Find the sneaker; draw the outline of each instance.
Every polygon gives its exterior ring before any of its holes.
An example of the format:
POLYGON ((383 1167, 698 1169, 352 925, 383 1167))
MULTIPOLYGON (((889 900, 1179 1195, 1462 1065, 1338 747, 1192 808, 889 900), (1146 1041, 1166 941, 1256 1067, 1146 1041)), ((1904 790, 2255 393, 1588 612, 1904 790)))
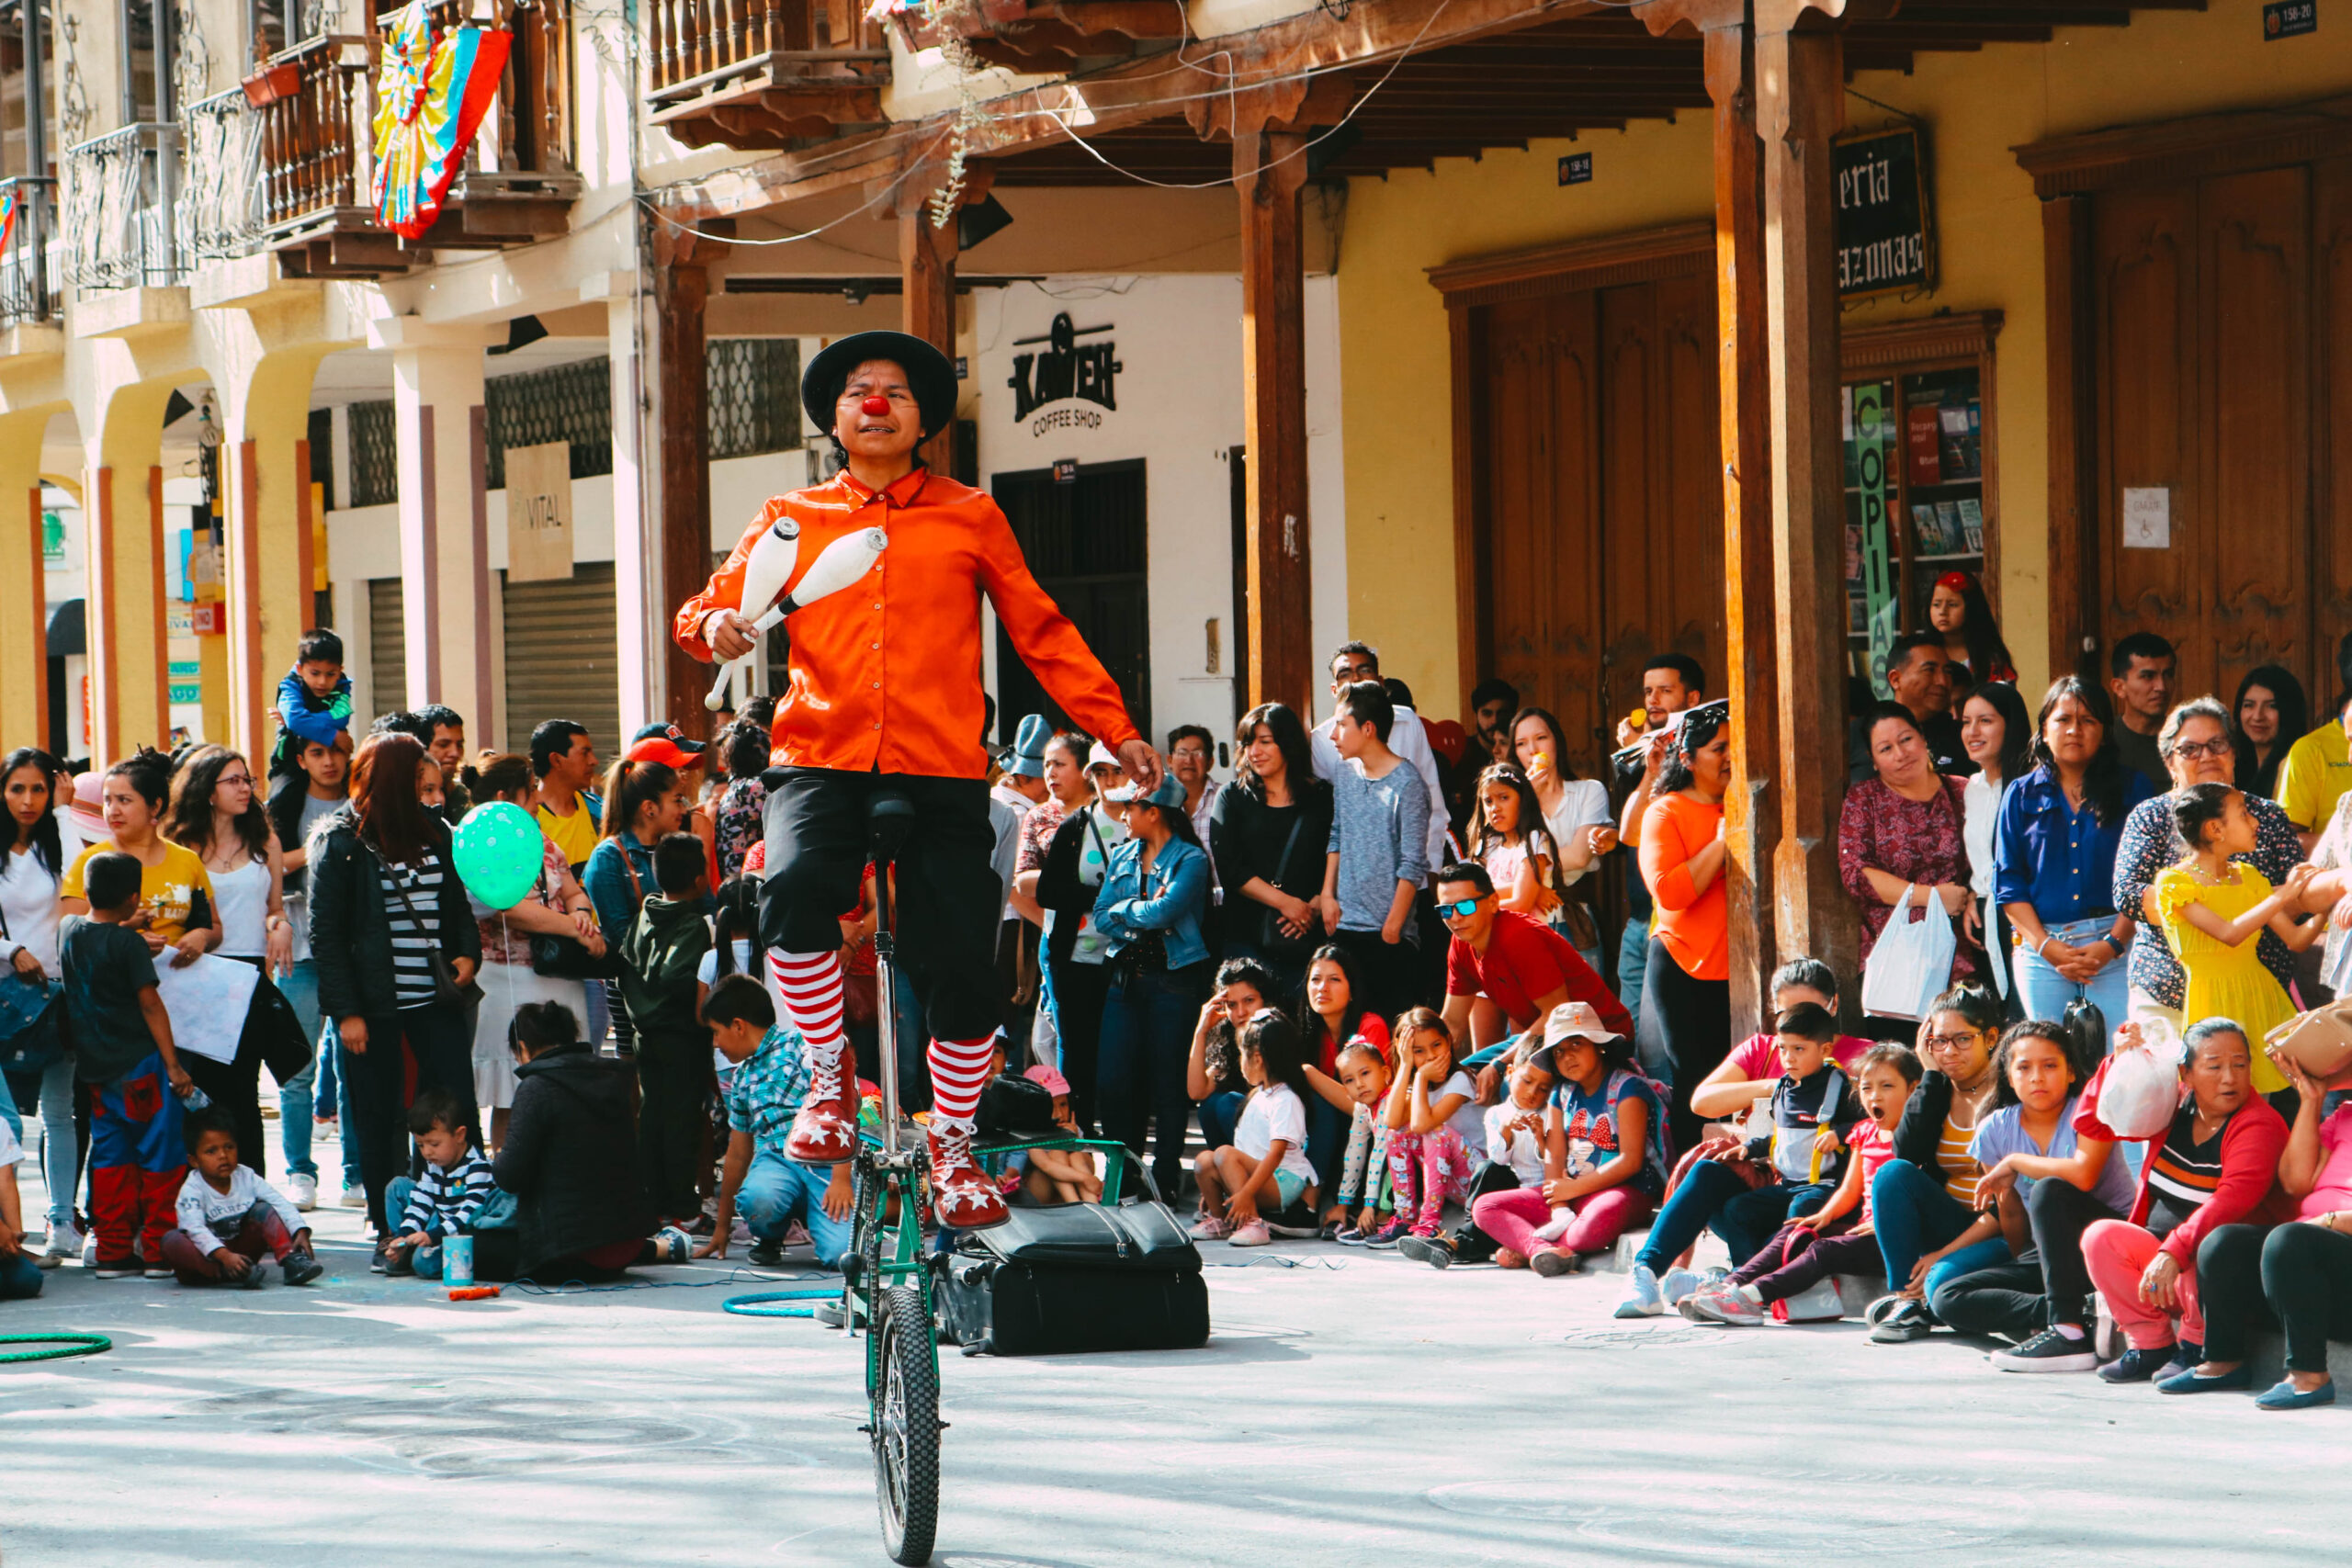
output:
POLYGON ((2170 1360, 2155 1374, 2159 1379, 2190 1371, 2204 1359, 2203 1346, 2182 1338, 2175 1345, 2170 1360))
POLYGON ((97 1259, 93 1271, 98 1279, 119 1279, 139 1278, 141 1273, 141 1265, 135 1258, 102 1258, 97 1259))
POLYGON ((1871 1327, 1869 1337, 1871 1342, 1888 1344, 1912 1342, 1928 1337, 1932 1329, 1932 1320, 1923 1302, 1894 1297, 1894 1305, 1871 1327))
POLYGON ((1676 1304, 1701 1290, 1719 1286, 1729 1278, 1729 1270, 1719 1266, 1702 1271, 1681 1268, 1673 1269, 1659 1280, 1659 1287, 1664 1299, 1669 1305, 1676 1304))
POLYGON ((1340 1245, 1357 1247, 1368 1245, 1370 1237, 1377 1232, 1363 1230, 1351 1225, 1344 1225, 1335 1231, 1330 1238, 1340 1245))
POLYGON ((1544 1278, 1555 1278, 1576 1273, 1581 1268, 1581 1260, 1575 1253, 1557 1247, 1549 1247, 1529 1256, 1528 1264, 1532 1273, 1544 1278))
POLYGON ((1867 1306, 1862 1315, 1864 1323, 1871 1327, 1876 1327, 1905 1303, 1905 1298, 1898 1294, 1889 1293, 1875 1299, 1867 1306))
POLYGON ((145 1280, 168 1280, 176 1279, 175 1271, 167 1265, 158 1262, 145 1265, 141 1270, 141 1275, 145 1280))
POLYGON ((396 1246, 388 1249, 384 1255, 384 1264, 380 1271, 390 1277, 414 1277, 413 1248, 396 1246))
POLYGON ((312 1212, 317 1207, 318 1183, 315 1176, 295 1173, 287 1178, 288 1195, 299 1212, 312 1212))
MULTIPOLYGON (((958 1230, 977 1230, 1001 1224, 1011 1217, 1001 1193, 974 1160, 969 1126, 947 1126, 934 1120, 927 1131, 934 1208, 941 1224, 958 1230)), ((808 1114, 804 1103, 803 1118, 808 1114)))
POLYGON ((1233 1229, 1227 1239, 1228 1246, 1239 1247, 1261 1247, 1271 1244, 1272 1231, 1267 1222, 1261 1218, 1249 1221, 1233 1229))
MULTIPOLYGON (((1785 1323, 1821 1323, 1840 1321, 1845 1314, 1844 1303, 1833 1279, 1822 1279, 1807 1289, 1781 1302, 1774 1315, 1785 1323)), ((1730 1289, 1728 1281, 1717 1290, 1730 1289)))
POLYGON ((2118 1358, 2098 1368, 2098 1377, 2111 1383, 2131 1383, 2151 1381, 2162 1371, 2169 1371, 2175 1348, 2168 1346, 2153 1348, 2128 1348, 2118 1358))
POLYGON ((1628 1294, 1614 1308, 1613 1316, 1620 1319, 1631 1319, 1663 1315, 1667 1309, 1667 1302, 1657 1277, 1649 1267, 1636 1263, 1630 1272, 1628 1294))
MULTIPOLYGON (((797 1219, 789 1222, 778 1244, 781 1248, 787 1248, 797 1246, 813 1246, 812 1237, 803 1223, 797 1219)), ((743 1223, 739 1218, 738 1224, 743 1223)))
POLYGON ((1313 1211, 1303 1204, 1296 1204, 1265 1220, 1272 1235, 1292 1239, 1315 1239, 1318 1234, 1318 1226, 1313 1211))
POLYGON ((288 1253, 280 1265, 284 1282, 289 1286, 306 1284, 321 1277, 325 1271, 311 1251, 299 1248, 288 1253))
POLYGON ((1429 1236, 1408 1235, 1398 1238, 1396 1247, 1399 1255, 1441 1269, 1450 1267, 1456 1260, 1453 1247, 1443 1235, 1429 1236))
POLYGON ((340 1198, 338 1207, 363 1210, 368 1207, 368 1197, 363 1186, 346 1186, 340 1198))
POLYGON ((663 1225, 651 1239, 654 1254, 653 1262, 660 1264, 681 1264, 690 1260, 694 1239, 681 1227, 674 1225, 663 1225))
POLYGON ((1700 1291, 1681 1303, 1683 1314, 1693 1321, 1717 1324, 1727 1326, 1761 1326, 1765 1320, 1765 1308, 1736 1287, 1719 1286, 1700 1291))
POLYGON ((2018 1346, 1992 1352, 1988 1359, 1996 1369, 2015 1373, 2094 1371, 2098 1365, 2096 1351, 2086 1332, 2078 1337, 2069 1337, 2054 1326, 2041 1331, 2018 1346))
POLYGON ((1363 1244, 1372 1249, 1393 1250, 1397 1248, 1402 1238, 1411 1233, 1408 1224, 1400 1217, 1365 1236, 1363 1244))
POLYGON ((390 1262, 391 1244, 389 1240, 379 1240, 373 1250, 369 1265, 370 1272, 381 1274, 388 1273, 390 1262))
POLYGON ((783 1244, 778 1238, 754 1238, 747 1255, 747 1261, 754 1268, 779 1268, 783 1262, 783 1244))
POLYGON ((1216 1241, 1227 1239, 1233 1233, 1233 1228, 1228 1222, 1218 1216, 1203 1214, 1188 1233, 1193 1239, 1200 1241, 1216 1241))
POLYGON ((84 1234, 69 1223, 62 1227, 52 1227, 46 1247, 40 1258, 37 1260, 38 1266, 45 1269, 58 1267, 67 1260, 76 1258, 82 1255, 85 1239, 84 1234))
POLYGON ((250 1260, 244 1272, 231 1282, 237 1288, 248 1290, 259 1290, 265 1286, 264 1267, 260 1259, 250 1260))

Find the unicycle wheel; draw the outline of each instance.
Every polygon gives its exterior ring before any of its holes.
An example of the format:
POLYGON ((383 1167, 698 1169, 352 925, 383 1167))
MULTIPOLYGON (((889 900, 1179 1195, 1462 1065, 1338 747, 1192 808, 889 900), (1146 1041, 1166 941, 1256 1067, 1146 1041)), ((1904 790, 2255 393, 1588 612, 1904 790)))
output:
POLYGON ((926 1564, 932 1553, 936 1526, 941 1425, 938 1416, 938 1382, 933 1325, 922 1290, 903 1285, 888 1291, 875 1331, 881 1384, 876 1397, 872 1438, 880 1518, 887 1553, 898 1564, 926 1564))

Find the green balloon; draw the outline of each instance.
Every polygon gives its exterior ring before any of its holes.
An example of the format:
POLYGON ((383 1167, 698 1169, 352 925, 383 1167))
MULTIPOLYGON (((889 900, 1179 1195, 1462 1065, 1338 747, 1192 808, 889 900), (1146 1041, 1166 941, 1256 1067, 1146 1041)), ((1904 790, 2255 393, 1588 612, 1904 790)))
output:
POLYGON ((458 827, 453 837, 453 858, 459 881, 482 903, 502 911, 512 908, 532 890, 541 874, 545 837, 533 817, 513 802, 496 801, 473 808, 458 827))

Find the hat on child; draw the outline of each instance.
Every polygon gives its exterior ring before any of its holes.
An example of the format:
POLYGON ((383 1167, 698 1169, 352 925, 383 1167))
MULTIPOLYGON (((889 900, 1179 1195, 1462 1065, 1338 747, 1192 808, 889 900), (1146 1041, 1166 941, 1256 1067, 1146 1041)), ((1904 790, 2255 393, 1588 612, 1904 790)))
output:
POLYGON ((1105 798, 1114 802, 1143 804, 1171 809, 1180 808, 1184 805, 1186 795, 1183 784, 1171 773, 1163 773, 1158 783, 1149 788, 1135 783, 1105 791, 1105 798))
POLYGON ((1023 1077, 1044 1088, 1049 1094, 1058 1097, 1067 1097, 1071 1091, 1067 1078, 1054 1067, 1044 1064, 1036 1064, 1028 1068, 1023 1077))
POLYGON ((1091 743, 1085 764, 1085 771, 1090 773, 1098 768, 1121 769, 1122 765, 1117 757, 1100 741, 1091 743))
POLYGON ((1052 734, 1051 726, 1043 715, 1030 714, 1021 720, 1012 750, 1004 763, 1003 771, 1008 774, 1032 778, 1043 778, 1045 770, 1044 760, 1047 743, 1052 734))
POLYGON ((1590 1003, 1568 1000, 1555 1007, 1545 1020, 1543 1044, 1527 1059, 1556 1074, 1554 1052, 1558 1043, 1571 1038, 1582 1038, 1599 1045, 1621 1040, 1625 1036, 1606 1027, 1590 1003))

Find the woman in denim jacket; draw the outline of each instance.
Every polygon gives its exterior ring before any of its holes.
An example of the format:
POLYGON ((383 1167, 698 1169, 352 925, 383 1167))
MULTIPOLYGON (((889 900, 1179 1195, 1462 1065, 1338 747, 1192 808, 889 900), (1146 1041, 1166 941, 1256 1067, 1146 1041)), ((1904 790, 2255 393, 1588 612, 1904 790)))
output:
POLYGON ((1098 1098, 1104 1132, 1141 1156, 1147 1114, 1156 1122, 1152 1174, 1163 1196, 1175 1190, 1192 1103, 1186 1092, 1186 1069, 1193 1024, 1207 990, 1212 957, 1200 931, 1210 885, 1209 862, 1185 809, 1183 785, 1170 775, 1148 793, 1135 788, 1113 792, 1110 798, 1128 800, 1128 840, 1114 848, 1092 911, 1093 925, 1107 938, 1112 981, 1102 1021, 1098 1098))

